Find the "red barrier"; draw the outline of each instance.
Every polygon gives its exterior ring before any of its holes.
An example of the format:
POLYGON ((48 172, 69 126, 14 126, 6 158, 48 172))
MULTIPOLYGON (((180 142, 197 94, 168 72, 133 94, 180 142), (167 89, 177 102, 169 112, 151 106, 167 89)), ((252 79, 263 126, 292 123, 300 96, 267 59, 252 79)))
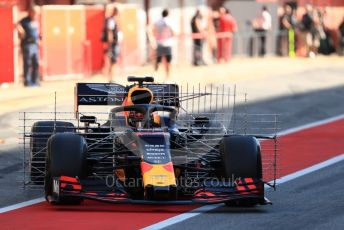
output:
MULTIPOLYGON (((141 64, 139 56, 139 45, 137 40, 138 34, 137 10, 137 9, 134 5, 124 5, 121 9, 119 20, 120 31, 121 30, 123 34, 123 41, 121 45, 121 50, 119 64, 122 67, 129 66, 133 66, 141 64)), ((144 40, 140 42, 145 42, 144 40)))
POLYGON ((13 15, 13 10, 12 6, 1 6, 0 9, 1 20, 0 35, 0 83, 9 82, 14 82, 14 43, 13 34, 14 30, 13 15))
POLYGON ((95 6, 87 6, 86 9, 86 38, 89 43, 88 52, 90 53, 88 53, 91 57, 91 64, 90 68, 91 72, 97 72, 101 71, 104 63, 103 62, 103 48, 101 40, 102 31, 104 20, 104 9, 103 7, 95 6))
POLYGON ((66 7, 50 6, 44 6, 42 9, 42 19, 43 53, 44 67, 43 76, 44 80, 51 79, 69 79, 82 77, 85 69, 84 56, 84 46, 83 42, 85 41, 85 19, 84 8, 80 6, 70 6, 66 7))

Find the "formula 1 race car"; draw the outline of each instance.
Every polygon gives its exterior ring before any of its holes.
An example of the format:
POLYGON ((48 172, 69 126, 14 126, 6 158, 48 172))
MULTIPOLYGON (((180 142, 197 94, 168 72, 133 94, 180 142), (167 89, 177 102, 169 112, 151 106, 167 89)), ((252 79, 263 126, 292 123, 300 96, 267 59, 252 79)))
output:
MULTIPOLYGON (((153 84, 153 77, 128 77, 128 81, 134 83, 128 86, 111 83, 78 83, 75 88, 75 122, 69 119, 57 119, 55 114, 53 119, 42 120, 34 122, 29 133, 24 134, 30 138, 30 183, 44 186, 46 200, 53 204, 78 204, 85 199, 90 199, 115 203, 140 203, 179 204, 200 203, 204 204, 223 203, 230 205, 262 205, 271 203, 264 197, 264 187, 261 150, 259 139, 270 139, 276 137, 232 134, 213 109, 200 108, 206 112, 197 114, 185 112, 182 104, 195 98, 209 96, 213 93, 194 93, 182 94, 177 84, 153 84), (102 123, 95 115, 99 113, 94 111, 92 116, 79 112, 79 106, 101 106, 112 106, 108 116, 102 123)), ((215 98, 213 98, 211 103, 215 108, 215 98)), ((216 96, 216 107, 219 102, 216 96)), ((222 98, 222 105, 226 98, 222 98)), ((223 116, 229 115, 223 112, 223 116)))

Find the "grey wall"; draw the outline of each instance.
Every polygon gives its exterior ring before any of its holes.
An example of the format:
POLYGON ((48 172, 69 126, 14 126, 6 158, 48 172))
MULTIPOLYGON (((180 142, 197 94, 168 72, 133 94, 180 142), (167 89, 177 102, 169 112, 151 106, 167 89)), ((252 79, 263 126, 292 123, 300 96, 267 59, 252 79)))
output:
POLYGON ((235 36, 233 47, 233 53, 237 55, 248 55, 248 50, 249 38, 254 35, 252 28, 247 22, 253 20, 258 14, 260 12, 263 5, 267 6, 272 17, 272 29, 269 33, 267 41, 267 54, 275 53, 276 35, 278 31, 278 17, 277 15, 278 3, 268 3, 264 4, 253 1, 231 1, 225 1, 225 6, 231 10, 232 14, 236 19, 238 24, 238 31, 235 36))

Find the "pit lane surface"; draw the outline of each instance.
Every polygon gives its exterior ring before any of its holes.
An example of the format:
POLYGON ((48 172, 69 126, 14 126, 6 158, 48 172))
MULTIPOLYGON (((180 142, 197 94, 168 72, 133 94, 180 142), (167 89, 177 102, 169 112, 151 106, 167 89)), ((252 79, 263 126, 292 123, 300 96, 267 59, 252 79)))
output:
MULTIPOLYGON (((145 227, 195 208, 195 206, 158 206, 117 205, 101 204, 94 202, 86 202, 82 205, 75 207, 62 206, 57 207, 42 203, 4 213, 0 215, 1 228, 6 229, 20 229, 29 227, 33 229, 49 227, 55 229, 70 226, 74 228, 92 229, 101 226, 101 228, 114 228, 135 229, 145 227)), ((300 214, 305 213, 313 217, 307 210, 319 213, 324 210, 328 217, 334 210, 339 216, 344 214, 340 212, 342 203, 338 192, 332 193, 324 191, 335 188, 339 190, 343 189, 343 183, 336 183, 342 175, 340 169, 323 173, 320 179, 311 175, 304 177, 312 180, 301 181, 290 187, 286 186, 279 192, 269 194, 278 205, 245 210, 222 207, 206 214, 202 214, 179 224, 185 228, 193 228, 197 226, 215 226, 221 228, 228 228, 236 221, 243 225, 248 215, 253 215, 258 218, 252 218, 251 226, 256 226, 254 219, 267 221, 273 225, 273 219, 282 218, 280 210, 284 210, 292 216, 300 218, 300 214), (321 196, 325 196, 327 209, 322 209, 316 204, 325 203, 321 196), (272 213, 274 218, 267 218, 267 213, 272 213), (230 213, 234 213, 234 219, 229 217, 230 213), (286 203, 286 209, 281 205, 286 203), (332 200, 332 206, 328 203, 332 200), (197 219, 202 219, 201 223, 197 219), (202 224, 203 222, 209 225, 202 224)), ((335 121, 286 135, 280 138, 280 142, 289 148, 284 148, 283 157, 284 175, 297 171, 344 153, 344 142, 337 141, 344 138, 344 120, 342 116, 335 121)), ((330 217, 329 225, 338 224, 337 220, 330 217)), ((301 223, 308 226, 308 221, 301 223)), ((338 164, 343 167, 342 163, 338 164)))
MULTIPOLYGON (((83 207, 52 207, 44 203, 8 213, 0 214, 1 229, 26 228, 43 228, 50 227, 72 229, 77 222, 85 229, 96 228, 112 228, 117 227, 134 229, 150 225, 194 208, 190 206, 157 207, 147 206, 125 205, 114 206, 92 202, 87 202, 83 207)), ((301 94, 297 94, 253 103, 248 106, 249 112, 266 113, 283 113, 282 121, 283 129, 294 127, 299 125, 344 113, 344 86, 301 94)), ((21 190, 17 182, 20 178, 21 160, 18 146, 0 149, 0 161, 2 165, 0 173, 0 208, 16 203, 42 196, 42 191, 21 190)), ((252 218, 252 226, 256 226, 254 220, 259 221, 262 213, 269 213, 276 219, 281 219, 282 224, 284 218, 289 221, 288 216, 281 213, 285 203, 289 203, 294 196, 287 196, 288 192, 284 193, 284 188, 290 187, 286 184, 280 187, 278 191, 266 195, 274 202, 274 206, 260 207, 253 210, 236 210, 226 209, 229 213, 224 213, 223 220, 217 223, 212 221, 213 217, 208 218, 208 214, 199 216, 188 220, 183 223, 184 228, 209 228, 207 224, 198 225, 191 221, 196 218, 205 218, 205 222, 213 223, 211 227, 231 226, 231 216, 235 213, 242 218, 233 220, 245 221, 247 214, 258 214, 252 218)), ((321 197, 327 194, 332 197, 336 205, 344 202, 335 193, 337 189, 343 191, 343 187, 337 178, 329 178, 335 183, 336 189, 331 189, 334 185, 329 188, 327 193, 319 193, 315 190, 314 194, 319 198, 319 207, 314 210, 321 212, 328 210, 327 218, 339 215, 332 202, 326 209, 320 208, 329 202, 325 197, 321 197)), ((343 126, 334 125, 327 133, 320 130, 317 142, 331 135, 330 139, 336 138, 332 143, 320 142, 330 151, 330 155, 343 153, 339 147, 336 152, 332 152, 332 145, 337 143, 340 137, 331 134, 331 130, 343 133, 343 126)), ((303 196, 294 205, 286 206, 287 213, 293 216, 293 210, 303 207, 314 209, 310 204, 315 200, 309 200, 307 196, 303 196)), ((298 157, 300 150, 296 144, 289 144, 281 148, 285 149, 294 145, 295 151, 291 154, 297 158, 293 160, 292 165, 299 164, 298 157)), ((3 117, 0 122, 2 128, 8 126, 9 120, 18 118, 10 114, 3 117)), ((309 222, 316 222, 319 218, 315 215, 316 219, 308 218, 297 220, 305 226, 309 222)), ((9 129, 3 129, 10 136, 16 136, 10 126, 9 129)), ((327 158, 327 153, 319 152, 323 160, 327 158)), ((304 147, 305 151, 312 151, 318 148, 304 147)), ((301 178, 303 184, 308 184, 307 175, 305 181, 301 178)), ((309 155, 305 158, 314 156, 313 152, 308 152, 309 155)), ((263 218, 269 223, 268 217, 266 214, 263 218)), ((313 139, 313 135, 307 135, 308 139, 313 139)), ((307 141, 300 144, 307 147, 307 141)), ((327 182, 320 180, 319 184, 327 182)), ((307 191, 301 190, 300 194, 307 191)), ((326 170, 332 170, 332 166, 326 170)), ((337 219, 333 218, 333 224, 337 219)), ((234 222, 240 226, 239 222, 234 222)), ((308 190, 316 189, 315 187, 308 190)), ((274 224, 279 221, 275 220, 274 224)))

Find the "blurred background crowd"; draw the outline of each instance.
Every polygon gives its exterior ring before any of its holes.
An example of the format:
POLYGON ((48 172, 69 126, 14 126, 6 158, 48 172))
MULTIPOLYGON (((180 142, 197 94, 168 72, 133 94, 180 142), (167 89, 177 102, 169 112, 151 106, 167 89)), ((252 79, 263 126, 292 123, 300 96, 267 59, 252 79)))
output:
POLYGON ((39 80, 79 79, 101 72, 108 75, 108 81, 114 81, 119 70, 152 63, 156 71, 162 63, 165 71, 165 81, 169 79, 170 67, 176 64, 187 64, 195 66, 201 66, 228 62, 234 56, 262 57, 266 56, 299 57, 314 58, 318 55, 344 55, 344 0, 249 0, 245 1, 233 0, 178 0, 174 1, 164 0, 119 0, 115 1, 97 0, 0 0, 0 14, 2 26, 0 28, 0 83, 22 82, 26 86, 39 86, 39 80))

